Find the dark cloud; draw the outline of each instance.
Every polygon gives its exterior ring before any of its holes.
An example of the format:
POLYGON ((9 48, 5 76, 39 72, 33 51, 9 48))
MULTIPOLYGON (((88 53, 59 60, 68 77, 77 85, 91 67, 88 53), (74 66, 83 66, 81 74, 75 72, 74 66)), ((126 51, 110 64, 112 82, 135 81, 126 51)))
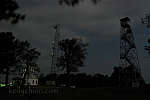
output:
MULTIPOLYGON (((75 6, 80 4, 81 3, 85 1, 86 0, 60 0, 58 1, 60 5, 67 4, 65 5, 70 6, 75 7, 75 6)), ((100 0, 89 0, 94 4, 97 4, 102 1, 100 0)))

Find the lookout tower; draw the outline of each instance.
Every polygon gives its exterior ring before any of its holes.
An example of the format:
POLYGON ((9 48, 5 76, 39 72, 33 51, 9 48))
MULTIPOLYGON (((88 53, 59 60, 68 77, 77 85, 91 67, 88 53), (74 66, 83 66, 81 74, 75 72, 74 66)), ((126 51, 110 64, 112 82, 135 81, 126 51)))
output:
POLYGON ((141 74, 141 70, 140 66, 137 52, 136 47, 134 40, 134 38, 132 30, 129 24, 130 19, 127 17, 120 19, 120 23, 121 27, 120 32, 120 66, 121 66, 123 70, 121 70, 120 75, 119 83, 120 87, 140 87, 140 82, 142 79, 141 74))

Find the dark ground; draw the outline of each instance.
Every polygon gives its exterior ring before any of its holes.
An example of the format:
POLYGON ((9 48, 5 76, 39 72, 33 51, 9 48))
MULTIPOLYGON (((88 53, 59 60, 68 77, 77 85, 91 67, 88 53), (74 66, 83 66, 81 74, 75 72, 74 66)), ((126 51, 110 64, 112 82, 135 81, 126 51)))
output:
POLYGON ((27 97, 18 97, 14 96, 4 97, 2 94, 0 100, 93 100, 91 99, 96 100, 149 100, 150 98, 150 91, 149 87, 148 89, 144 88, 146 89, 129 89, 121 88, 123 89, 113 88, 77 88, 73 89, 69 88, 65 88, 64 90, 63 88, 63 92, 62 94, 58 96, 59 95, 55 96, 43 96, 27 97))

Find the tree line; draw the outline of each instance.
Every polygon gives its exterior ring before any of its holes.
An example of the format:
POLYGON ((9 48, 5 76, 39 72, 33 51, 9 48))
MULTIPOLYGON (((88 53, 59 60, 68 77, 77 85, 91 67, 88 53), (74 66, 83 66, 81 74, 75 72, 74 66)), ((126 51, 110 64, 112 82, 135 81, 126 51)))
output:
MULTIPOLYGON (((125 70, 129 70, 127 71, 131 72, 131 73, 121 73, 122 67, 115 67, 114 66, 113 71, 111 75, 107 75, 106 73, 106 75, 98 73, 91 75, 92 74, 82 73, 70 73, 69 75, 65 74, 49 74, 47 75, 41 74, 39 78, 39 85, 44 85, 42 86, 50 85, 52 85, 47 83, 50 81, 54 81, 56 86, 66 87, 70 87, 72 86, 78 88, 89 88, 106 87, 117 87, 115 88, 121 87, 130 87, 133 85, 129 84, 129 86, 126 85, 126 84, 132 75, 130 75, 132 72, 134 70, 129 68, 131 67, 124 69, 125 70), (126 79, 124 79, 122 80, 118 78, 122 77, 126 79), (122 86, 119 85, 121 84, 122 86), (127 77, 124 77, 125 76, 127 77)), ((145 87, 149 86, 149 85, 145 83, 145 81, 141 78, 140 83, 140 87, 145 87)), ((138 77, 142 77, 139 75, 141 74, 137 73, 138 77)))
POLYGON ((99 73, 92 75, 84 73, 80 73, 72 74, 72 73, 68 75, 66 74, 49 74, 45 76, 42 76, 42 74, 39 78, 40 85, 49 85, 51 84, 47 84, 48 80, 49 80, 53 81, 52 80, 56 82, 55 85, 61 87, 59 86, 68 87, 73 86, 77 88, 89 88, 102 87, 106 87, 111 86, 110 82, 109 82, 110 80, 108 76, 108 75, 99 74, 99 73))

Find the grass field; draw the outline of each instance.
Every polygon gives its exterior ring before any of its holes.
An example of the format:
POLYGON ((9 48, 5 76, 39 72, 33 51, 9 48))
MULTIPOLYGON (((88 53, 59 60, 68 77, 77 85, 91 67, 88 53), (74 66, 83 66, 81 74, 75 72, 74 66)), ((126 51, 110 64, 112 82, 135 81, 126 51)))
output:
MULTIPOLYGON (((5 97, 9 100, 149 100, 150 98, 150 89, 129 89, 121 88, 123 89, 115 88, 77 88, 73 89, 69 88, 65 88, 64 90, 63 88, 63 93, 59 96, 48 96, 50 97, 43 96, 39 97, 41 96, 29 97, 16 97, 10 96, 12 97, 5 97)), ((6 100, 4 99, 0 99, 1 100, 6 100)))

